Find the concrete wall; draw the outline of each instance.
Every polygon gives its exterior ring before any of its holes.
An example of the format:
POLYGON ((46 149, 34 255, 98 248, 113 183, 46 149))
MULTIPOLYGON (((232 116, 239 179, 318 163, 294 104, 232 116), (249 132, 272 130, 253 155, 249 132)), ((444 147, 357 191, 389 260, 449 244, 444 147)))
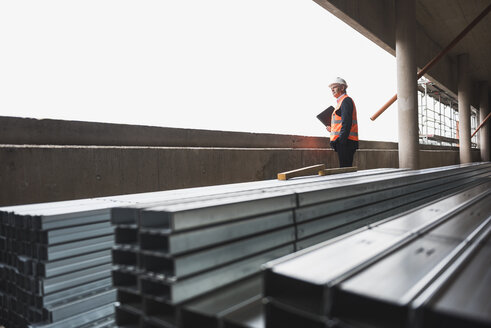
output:
MULTIPOLYGON (((214 148, 127 147, 81 146, 0 146, 0 206, 125 194, 259 180, 276 178, 276 173, 325 162, 330 167, 338 167, 337 156, 331 149, 302 149, 280 148, 276 149, 214 148)), ((397 150, 385 149, 376 150, 363 149, 356 152, 354 164, 361 169, 388 167, 397 167, 398 159, 397 150)), ((459 152, 454 150, 421 151, 421 167, 431 167, 458 164, 459 152)))
POLYGON ((67 145, 138 146, 200 147, 231 147, 250 148, 277 147, 288 148, 324 148, 329 147, 329 138, 270 134, 204 130, 131 125, 45 119, 41 120, 36 119, 0 116, 0 144, 67 145))
MULTIPOLYGON (((338 167, 337 153, 328 148, 329 138, 180 129, 96 123, 25 119, 0 117, 0 206, 115 195, 259 180, 276 178, 277 173, 315 164, 325 163, 330 167, 338 167)), ((360 150, 355 154, 354 165, 361 169, 398 167, 397 143, 362 141, 360 150)), ((432 150, 426 145, 421 151, 420 162, 421 167, 431 167, 457 164, 459 160, 458 148, 440 147, 432 150)), ((475 161, 479 160, 479 153, 475 151, 475 161)))
MULTIPOLYGON (((328 137, 318 137, 291 135, 204 130, 132 125, 59 120, 10 117, 0 116, 0 144, 25 145, 83 145, 106 146, 147 146, 180 147, 223 147, 246 148, 330 148, 328 137)), ((361 140, 360 149, 398 149, 398 144, 393 142, 367 141, 361 140)), ((450 149, 447 147, 435 147, 437 148, 450 149)))
MULTIPOLYGON (((324 149, 258 148, 189 148, 147 147, 61 146, 0 146, 0 205, 8 205, 124 194, 258 180, 273 179, 280 172, 320 163, 326 163, 330 167, 338 167, 336 154, 331 150, 324 149)), ((397 163, 397 151, 362 151, 358 160, 363 168, 376 167, 382 164, 393 166, 397 163)))

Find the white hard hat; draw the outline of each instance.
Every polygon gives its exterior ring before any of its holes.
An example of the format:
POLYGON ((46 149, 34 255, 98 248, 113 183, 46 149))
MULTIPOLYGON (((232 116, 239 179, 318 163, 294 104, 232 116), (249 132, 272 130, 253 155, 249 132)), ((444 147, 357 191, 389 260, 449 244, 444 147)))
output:
POLYGON ((344 85, 345 85, 346 89, 348 87, 346 81, 343 79, 339 77, 337 77, 328 85, 330 89, 333 85, 339 84, 344 85))

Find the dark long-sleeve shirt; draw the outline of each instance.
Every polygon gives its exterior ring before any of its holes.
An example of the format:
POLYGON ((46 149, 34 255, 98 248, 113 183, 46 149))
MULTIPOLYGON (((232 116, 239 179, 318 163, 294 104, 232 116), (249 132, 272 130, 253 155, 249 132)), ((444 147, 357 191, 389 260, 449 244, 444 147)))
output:
POLYGON ((351 128, 352 123, 353 109, 353 103, 352 98, 348 97, 343 100, 340 108, 338 109, 337 113, 342 119, 342 125, 339 137, 338 138, 340 143, 345 143, 348 139, 351 128))
POLYGON ((332 148, 336 149, 337 145, 353 147, 353 149, 358 149, 358 141, 350 140, 348 139, 350 132, 352 124, 353 118, 353 101, 350 97, 346 97, 342 102, 340 108, 336 111, 337 115, 341 116, 342 121, 342 125, 339 137, 337 138, 335 142, 331 142, 332 148))

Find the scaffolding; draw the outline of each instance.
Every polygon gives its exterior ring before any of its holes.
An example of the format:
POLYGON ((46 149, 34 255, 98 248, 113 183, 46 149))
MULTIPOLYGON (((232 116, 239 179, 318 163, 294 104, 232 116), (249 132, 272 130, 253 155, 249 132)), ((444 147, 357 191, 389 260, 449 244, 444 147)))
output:
MULTIPOLYGON (((428 144, 444 146, 458 146, 459 142, 459 137, 458 102, 455 98, 424 77, 418 80, 418 116, 419 136, 420 144, 428 144)), ((471 106, 471 116, 470 120, 472 132, 477 128, 477 110, 471 106)), ((471 148, 477 148, 477 135, 471 139, 471 148)))

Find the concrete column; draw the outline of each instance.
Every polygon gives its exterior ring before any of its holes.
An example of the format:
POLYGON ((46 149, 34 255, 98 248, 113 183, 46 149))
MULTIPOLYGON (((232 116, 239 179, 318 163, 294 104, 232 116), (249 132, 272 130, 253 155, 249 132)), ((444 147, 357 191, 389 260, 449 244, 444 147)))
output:
POLYGON ((417 74, 415 40, 416 25, 415 8, 415 0, 395 0, 396 18, 396 54, 397 76, 398 115, 399 163, 399 167, 404 168, 417 169, 419 165, 419 146, 418 123, 417 94, 417 74))
MULTIPOLYGON (((491 161, 490 136, 491 126, 490 128, 491 121, 490 123, 489 119, 486 124, 482 126, 478 133, 479 133, 480 137, 480 141, 481 161, 491 161)), ((483 81, 480 85, 479 94, 480 92, 480 105, 479 110, 480 116, 479 120, 478 125, 484 120, 490 111, 489 104, 488 83, 483 81)))
POLYGON ((470 115, 471 111, 470 109, 471 87, 469 71, 469 54, 462 54, 458 56, 458 98, 459 120, 459 140, 460 164, 472 162, 471 153, 471 146, 470 115))

